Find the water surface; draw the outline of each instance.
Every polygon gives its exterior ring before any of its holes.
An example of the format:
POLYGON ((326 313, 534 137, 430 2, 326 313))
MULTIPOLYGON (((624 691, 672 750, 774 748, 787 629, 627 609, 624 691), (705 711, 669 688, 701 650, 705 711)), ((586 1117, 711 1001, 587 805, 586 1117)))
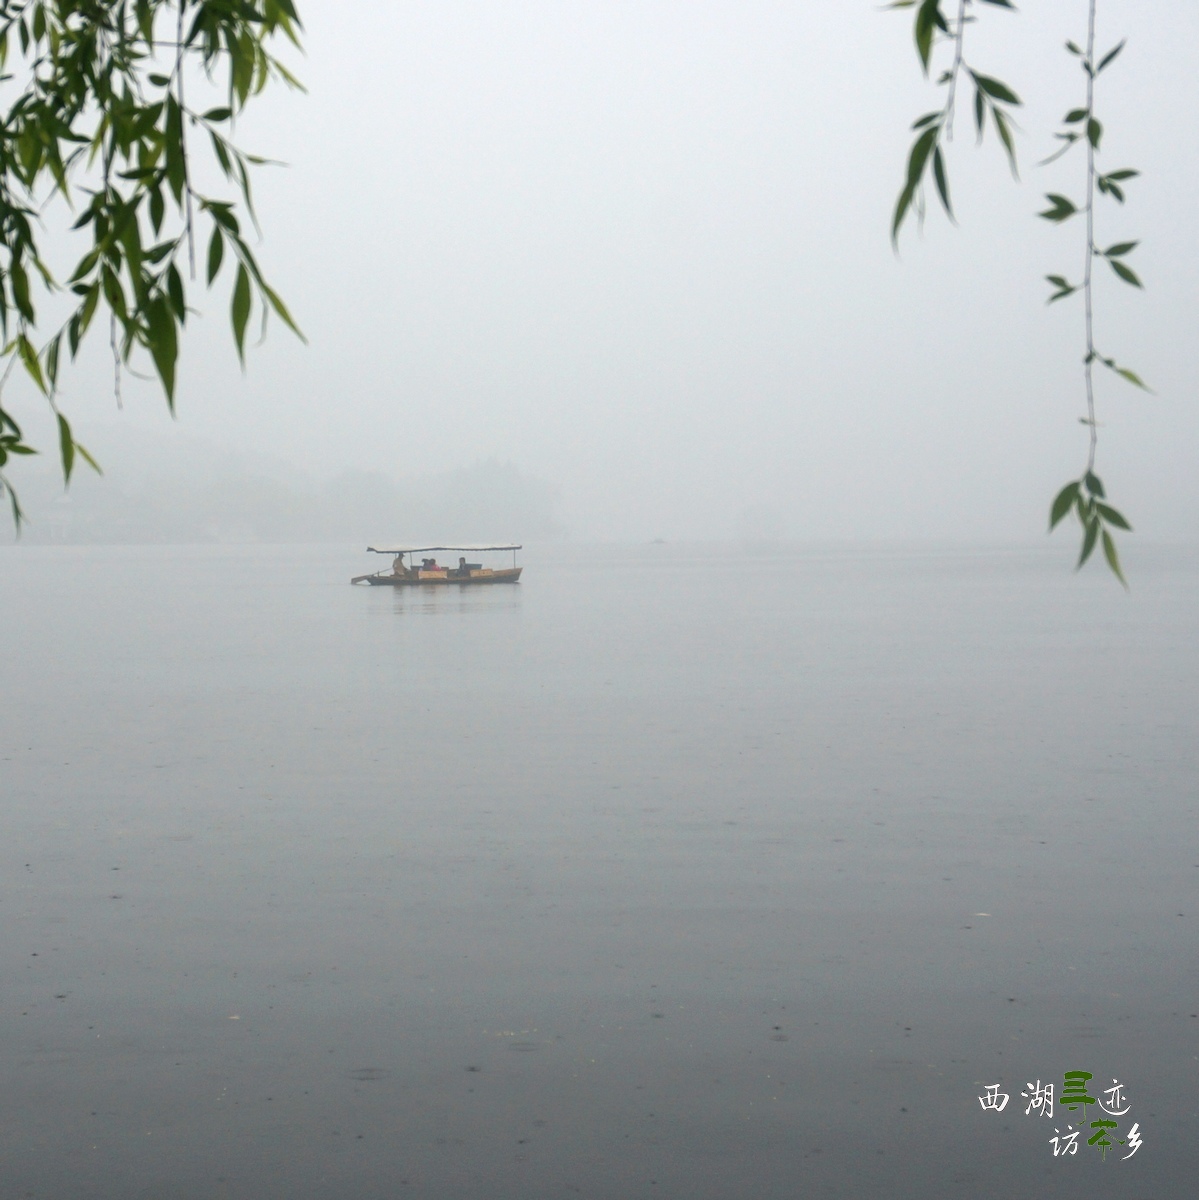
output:
POLYGON ((6 833, 0 848, 0 1034, 6 1066, 0 1158, 4 1195, 38 1198, 494 1198, 1184 1196, 1199 1170, 1195 1135, 1199 1030, 1196 955, 1199 554, 1130 547, 1131 597, 1100 575, 1072 575, 1060 552, 561 547, 530 552, 518 587, 412 592, 346 586, 369 563, 341 548, 14 548, 0 549, 0 622, 6 634, 0 712, 0 781, 6 833), (1021 1088, 1077 1068, 1124 1084, 1145 1145, 1055 1159, 1048 1138, 1076 1118, 1025 1116, 1021 1088), (983 1112, 977 1097, 993 1082, 1012 1098, 1002 1113, 983 1112))

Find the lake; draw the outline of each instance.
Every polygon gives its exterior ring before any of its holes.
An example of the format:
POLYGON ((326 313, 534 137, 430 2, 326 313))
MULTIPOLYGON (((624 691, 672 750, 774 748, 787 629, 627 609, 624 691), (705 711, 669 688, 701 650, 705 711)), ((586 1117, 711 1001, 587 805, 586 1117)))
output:
POLYGON ((1199 551, 1127 543, 1128 595, 1098 567, 1074 575, 1065 538, 1035 549, 543 545, 527 550, 519 586, 458 590, 349 588, 349 577, 377 566, 347 547, 0 547, 0 784, 6 832, 0 847, 0 1025, 6 1080, 0 1136, 0 1192, 38 1200, 298 1200, 809 1197, 1182 1197, 1199 1175, 1196 1084, 1199 1078, 1199 836, 1199 551), (1061 1108, 1065 1071, 1090 1071, 1089 1097, 1121 1112, 1106 1156, 1088 1142, 1100 1105, 1061 1108), (1057 1089, 1052 1117, 1026 1107, 1048 1082, 1057 1089))

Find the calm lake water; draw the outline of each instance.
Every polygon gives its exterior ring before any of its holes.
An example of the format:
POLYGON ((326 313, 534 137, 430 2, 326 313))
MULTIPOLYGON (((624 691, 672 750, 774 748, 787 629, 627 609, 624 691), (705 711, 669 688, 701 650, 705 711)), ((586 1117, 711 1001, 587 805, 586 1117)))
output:
POLYGON ((41 1200, 298 1200, 815 1197, 1184 1197, 1199 1177, 1199 835, 1199 553, 1128 544, 1131 596, 1097 570, 1074 576, 1064 540, 1043 551, 837 551, 650 547, 533 549, 519 587, 411 592, 348 587, 368 557, 342 548, 0 548, 1 1041, 0 1195, 41 1200), (1124 1085, 1116 1140, 1138 1122, 1141 1149, 1115 1144, 1105 1160, 1086 1141, 1097 1112, 1026 1115, 1022 1089, 1089 1070, 1091 1096, 1124 1085), (1050 1137, 1082 1126, 1079 1153, 1055 1157, 1050 1137), (979 1104, 990 1084, 1011 1097, 1002 1112, 979 1104))

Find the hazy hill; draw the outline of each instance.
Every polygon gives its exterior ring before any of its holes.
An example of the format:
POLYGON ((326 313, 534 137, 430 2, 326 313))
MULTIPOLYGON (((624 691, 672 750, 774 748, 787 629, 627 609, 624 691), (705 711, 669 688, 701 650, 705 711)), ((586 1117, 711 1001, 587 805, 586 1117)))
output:
MULTIPOLYGON (((105 468, 103 478, 81 465, 65 493, 57 464, 49 458, 17 463, 13 478, 28 518, 21 539, 32 544, 346 541, 540 539, 563 534, 555 515, 557 492, 551 484, 526 476, 513 464, 487 460, 456 470, 397 479, 375 472, 348 472, 324 481, 268 457, 231 453, 175 430, 167 434, 103 427, 79 432, 81 438, 105 468)), ((0 524, 0 542, 14 540, 10 523, 0 524)))

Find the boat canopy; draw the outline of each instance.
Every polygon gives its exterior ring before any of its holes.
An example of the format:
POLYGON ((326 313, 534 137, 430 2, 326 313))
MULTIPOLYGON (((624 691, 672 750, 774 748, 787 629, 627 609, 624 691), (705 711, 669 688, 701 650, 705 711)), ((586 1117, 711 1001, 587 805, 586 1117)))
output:
POLYGON ((414 554, 442 551, 453 552, 457 551, 466 552, 513 551, 522 549, 521 545, 439 545, 420 547, 401 547, 392 549, 376 548, 372 546, 367 547, 368 552, 391 555, 414 554))

